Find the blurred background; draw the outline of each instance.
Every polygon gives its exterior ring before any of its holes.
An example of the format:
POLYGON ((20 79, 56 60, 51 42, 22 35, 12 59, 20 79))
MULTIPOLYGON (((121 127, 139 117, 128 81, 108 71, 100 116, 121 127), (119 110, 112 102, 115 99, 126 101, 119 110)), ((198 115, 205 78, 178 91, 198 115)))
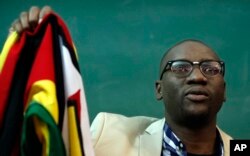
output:
POLYGON ((164 108, 161 101, 157 101, 155 97, 154 84, 158 77, 159 62, 164 52, 172 45, 178 41, 188 38, 193 38, 202 40, 212 47, 226 63, 226 73, 225 77, 227 84, 227 99, 218 117, 218 125, 235 138, 240 139, 250 139, 250 58, 249 54, 250 50, 250 1, 246 0, 191 0, 187 1, 177 0, 159 0, 157 1, 149 0, 76 0, 64 1, 60 0, 56 1, 46 0, 13 0, 9 1, 3 0, 0 3, 0 22, 1 26, 0 37, 0 45, 2 47, 6 39, 10 25, 19 15, 23 11, 27 10, 33 5, 39 6, 50 5, 65 21, 70 31, 80 57, 79 62, 84 82, 90 118, 91 122, 98 112, 102 111, 123 114, 128 116, 141 115, 163 118, 164 108))

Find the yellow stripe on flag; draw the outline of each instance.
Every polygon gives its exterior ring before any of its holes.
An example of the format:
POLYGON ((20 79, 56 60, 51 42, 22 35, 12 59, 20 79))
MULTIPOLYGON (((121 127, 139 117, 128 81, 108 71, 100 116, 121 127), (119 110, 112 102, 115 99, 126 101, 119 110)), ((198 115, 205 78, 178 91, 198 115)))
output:
POLYGON ((70 145, 70 149, 69 151, 71 156, 81 156, 81 147, 79 139, 77 127, 76 118, 76 114, 75 110, 73 106, 69 106, 71 107, 68 107, 68 117, 69 123, 68 121, 69 127, 68 125, 69 129, 69 137, 70 145))
POLYGON ((47 124, 43 122, 36 117, 33 118, 34 122, 34 125, 37 136, 42 145, 43 145, 42 150, 42 154, 40 155, 45 156, 49 156, 50 144, 49 132, 47 124))
MULTIPOLYGON (((30 90, 27 103, 28 104, 32 101, 36 101, 42 105, 43 105, 44 108, 46 108, 53 118, 56 124, 58 124, 59 116, 58 104, 56 96, 56 88, 54 82, 50 80, 39 80, 33 84, 30 90)), ((26 108, 29 106, 27 104, 26 108)))
POLYGON ((77 60, 79 61, 79 59, 76 47, 75 46, 73 42, 73 47, 75 55, 77 60))
POLYGON ((9 37, 7 39, 5 43, 1 53, 0 56, 0 73, 1 73, 3 66, 7 57, 9 51, 12 46, 16 41, 18 38, 18 33, 16 32, 12 32, 14 33, 11 33, 9 37))

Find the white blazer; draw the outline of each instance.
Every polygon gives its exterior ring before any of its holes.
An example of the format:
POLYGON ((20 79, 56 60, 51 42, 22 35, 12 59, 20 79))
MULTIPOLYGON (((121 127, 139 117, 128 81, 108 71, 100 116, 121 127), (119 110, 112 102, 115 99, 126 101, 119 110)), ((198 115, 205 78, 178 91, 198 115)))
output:
MULTIPOLYGON (((122 115, 107 113, 99 113, 94 120, 91 127, 92 140, 96 156, 160 156, 161 154, 163 135, 163 127, 166 119, 160 119, 149 117, 142 116, 130 117, 126 117, 122 115)), ((224 144, 224 155, 229 156, 229 140, 232 138, 218 128, 224 144)))

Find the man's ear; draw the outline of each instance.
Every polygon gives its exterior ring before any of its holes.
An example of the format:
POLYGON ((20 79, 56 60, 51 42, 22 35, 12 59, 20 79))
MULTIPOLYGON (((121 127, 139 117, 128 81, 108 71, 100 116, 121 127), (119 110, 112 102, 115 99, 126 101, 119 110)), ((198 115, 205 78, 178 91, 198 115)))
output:
POLYGON ((162 95, 162 88, 161 84, 162 86, 162 81, 161 80, 157 80, 155 83, 155 91, 157 100, 161 100, 163 98, 162 95))

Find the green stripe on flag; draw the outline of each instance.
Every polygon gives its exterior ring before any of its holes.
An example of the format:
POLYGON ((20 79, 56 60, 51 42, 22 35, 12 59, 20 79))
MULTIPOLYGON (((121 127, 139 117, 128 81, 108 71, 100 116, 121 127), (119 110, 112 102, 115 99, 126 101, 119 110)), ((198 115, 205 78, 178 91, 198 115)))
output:
POLYGON ((39 119, 39 121, 47 125, 49 136, 48 156, 64 156, 66 155, 64 146, 60 131, 58 127, 49 113, 42 105, 35 101, 34 101, 29 104, 29 105, 25 113, 24 118, 24 122, 22 132, 22 137, 21 141, 22 151, 21 151, 23 156, 36 155, 41 155, 41 152, 42 148, 45 148, 42 142, 38 143, 38 137, 35 131, 35 125, 34 120, 35 118, 39 119), (33 145, 34 146, 29 146, 29 145, 33 145), (40 147, 38 147, 39 145, 40 143, 40 147))

